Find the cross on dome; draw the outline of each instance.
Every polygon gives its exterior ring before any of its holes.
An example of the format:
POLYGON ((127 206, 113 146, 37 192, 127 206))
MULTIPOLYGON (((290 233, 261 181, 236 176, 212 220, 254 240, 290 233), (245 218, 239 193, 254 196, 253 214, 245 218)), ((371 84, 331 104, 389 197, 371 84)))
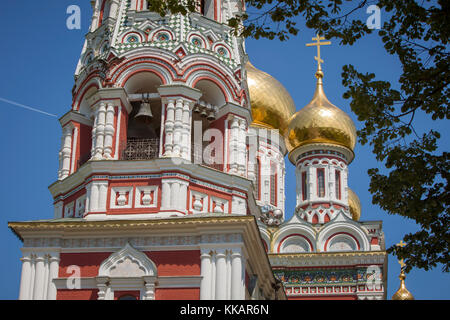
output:
POLYGON ((325 62, 321 59, 320 45, 331 45, 331 41, 326 41, 322 42, 320 41, 325 40, 325 37, 320 37, 320 35, 318 33, 317 36, 311 39, 314 41, 317 41, 312 43, 308 43, 305 45, 309 47, 312 46, 316 46, 317 48, 317 55, 315 58, 315 59, 318 63, 318 72, 321 72, 321 63, 325 62))
MULTIPOLYGON (((404 259, 402 259, 398 261, 401 267, 402 270, 406 265, 404 262, 404 259)), ((397 244, 395 245, 401 247, 407 246, 406 245, 406 243, 402 240, 397 244)))

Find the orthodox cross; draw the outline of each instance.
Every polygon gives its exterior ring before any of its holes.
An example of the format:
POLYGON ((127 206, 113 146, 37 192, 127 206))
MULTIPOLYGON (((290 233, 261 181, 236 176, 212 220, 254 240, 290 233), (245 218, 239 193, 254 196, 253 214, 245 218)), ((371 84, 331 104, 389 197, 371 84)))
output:
POLYGON ((306 46, 316 46, 317 48, 317 55, 314 59, 318 61, 318 70, 321 70, 321 63, 325 62, 321 59, 320 48, 321 45, 331 45, 331 42, 329 41, 321 42, 321 40, 325 40, 325 37, 320 37, 318 33, 317 36, 311 39, 314 41, 317 41, 315 42, 306 44, 306 46))
MULTIPOLYGON (((401 267, 402 270, 406 264, 404 263, 404 259, 402 259, 398 261, 401 267)), ((404 241, 402 240, 397 244, 395 245, 401 247, 407 246, 406 245, 406 243, 402 242, 404 241)))

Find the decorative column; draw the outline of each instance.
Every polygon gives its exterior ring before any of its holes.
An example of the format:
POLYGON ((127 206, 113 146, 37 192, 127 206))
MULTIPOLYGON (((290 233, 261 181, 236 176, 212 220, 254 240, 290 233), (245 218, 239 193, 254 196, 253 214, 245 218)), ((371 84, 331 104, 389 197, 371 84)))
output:
POLYGON ((20 287, 19 300, 30 300, 30 284, 32 276, 32 260, 31 256, 27 254, 26 256, 25 253, 23 258, 21 258, 22 264, 22 269, 20 287))
POLYGON ((238 174, 244 177, 248 176, 247 175, 247 165, 246 167, 247 161, 247 150, 246 146, 247 128, 247 121, 244 119, 240 119, 239 122, 239 127, 238 138, 239 136, 238 145, 238 174))
POLYGON ((111 0, 110 3, 110 7, 109 18, 116 19, 118 14, 119 2, 119 0, 111 0))
POLYGON ((44 254, 40 253, 39 253, 36 258, 35 275, 34 285, 33 296, 33 300, 42 300, 44 299, 45 277, 45 258, 44 254))
POLYGON ((62 145, 61 150, 59 155, 60 163, 60 169, 58 175, 59 181, 64 179, 70 174, 71 158, 72 148, 72 144, 73 124, 68 124, 63 128, 62 145))
POLYGON ((165 132, 164 156, 168 157, 172 156, 173 144, 173 134, 175 119, 175 101, 170 99, 171 100, 168 100, 166 109, 167 113, 165 120, 165 126, 164 124, 165 132))
POLYGON ((230 122, 230 128, 229 155, 230 160, 229 167, 229 172, 235 174, 239 173, 238 172, 239 167, 238 160, 238 151, 239 147, 238 146, 239 142, 238 138, 239 128, 239 119, 233 116, 230 122))
POLYGON ((216 255, 216 274, 215 299, 218 300, 226 300, 227 296, 227 274, 226 255, 226 251, 223 249, 218 249, 216 255))
POLYGON ((164 141, 164 152, 162 153, 164 157, 178 157, 190 161, 191 159, 191 143, 192 121, 192 110, 193 106, 202 95, 201 91, 181 84, 165 85, 158 88, 166 114, 161 118, 163 119, 161 137, 164 141))
POLYGON ((50 254, 48 261, 49 265, 48 285, 47 294, 47 300, 56 300, 57 290, 55 285, 53 281, 55 279, 58 277, 59 263, 60 259, 59 257, 59 253, 52 253, 54 254, 50 254))
POLYGON ((96 2, 91 1, 92 8, 93 10, 93 14, 90 31, 91 32, 95 31, 97 29, 99 20, 99 10, 98 5, 99 7, 99 1, 97 1, 97 5, 96 6, 96 2))
POLYGON ((173 145, 172 156, 175 157, 181 157, 182 142, 183 128, 183 108, 184 102, 181 98, 176 101, 175 110, 175 119, 174 126, 173 141, 173 145))
POLYGON ((162 196, 161 205, 161 209, 168 209, 170 208, 171 198, 171 187, 170 182, 166 180, 162 180, 162 191, 161 198, 162 196))
POLYGON ((212 284, 211 285, 212 279, 212 260, 211 253, 210 249, 202 249, 201 254, 201 274, 202 278, 200 286, 200 300, 212 300, 211 294, 212 284))
POLYGON ((242 254, 241 249, 235 249, 232 250, 231 257, 231 300, 243 300, 245 292, 245 271, 243 268, 242 258, 242 254))
POLYGON ((86 213, 99 212, 106 212, 106 206, 108 186, 108 181, 93 181, 88 185, 86 187, 87 191, 86 200, 86 213))
POLYGON ((63 214, 63 201, 60 201, 54 204, 54 218, 57 219, 62 218, 63 214))
POLYGON ((113 149, 112 151, 113 142, 115 131, 114 125, 115 109, 112 103, 108 103, 106 111, 105 125, 104 132, 104 146, 103 157, 106 159, 112 159, 112 155, 113 149))
POLYGON ((183 129, 182 138, 182 144, 181 157, 184 159, 191 159, 191 137, 192 133, 191 129, 192 123, 192 109, 190 104, 189 101, 184 101, 183 106, 183 114, 182 121, 183 119, 183 124, 182 131, 183 129))
POLYGON ((97 287, 99 291, 98 292, 98 300, 106 300, 107 288, 108 290, 109 277, 96 277, 97 287))
POLYGON ((153 276, 149 277, 144 277, 145 285, 145 291, 144 295, 143 300, 155 300, 155 282, 156 278, 153 276))
POLYGON ((188 182, 180 179, 162 179, 162 194, 161 192, 162 201, 161 210, 168 211, 173 210, 181 212, 186 213, 187 209, 187 194, 188 182))
POLYGON ((93 143, 92 146, 92 160, 103 160, 104 144, 105 129, 106 121, 106 104, 102 102, 98 107, 95 114, 95 122, 92 134, 93 143))

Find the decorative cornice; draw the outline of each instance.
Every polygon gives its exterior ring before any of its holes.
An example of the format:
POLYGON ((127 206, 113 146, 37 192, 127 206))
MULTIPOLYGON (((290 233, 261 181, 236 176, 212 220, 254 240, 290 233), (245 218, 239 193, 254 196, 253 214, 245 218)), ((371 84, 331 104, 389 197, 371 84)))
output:
POLYGON ((128 231, 133 230, 157 227, 186 226, 190 226, 194 225, 197 227, 202 225, 217 224, 227 225, 241 223, 247 226, 255 220, 254 216, 204 216, 202 217, 182 217, 166 219, 140 220, 107 220, 97 221, 78 219, 62 219, 43 221, 15 222, 9 222, 8 227, 23 241, 22 232, 43 231, 52 231, 56 232, 69 231, 85 231, 114 230, 119 229, 128 231))
POLYGON ((311 268, 331 266, 341 266, 372 265, 384 265, 387 260, 387 255, 386 251, 372 251, 364 252, 358 251, 360 252, 327 252, 305 253, 268 254, 268 256, 273 268, 311 268))
POLYGON ((360 256, 385 256, 387 255, 386 251, 370 251, 366 252, 358 251, 353 252, 326 252, 304 253, 288 253, 272 254, 268 254, 269 258, 276 258, 299 259, 303 259, 323 257, 325 256, 331 258, 349 257, 360 256))

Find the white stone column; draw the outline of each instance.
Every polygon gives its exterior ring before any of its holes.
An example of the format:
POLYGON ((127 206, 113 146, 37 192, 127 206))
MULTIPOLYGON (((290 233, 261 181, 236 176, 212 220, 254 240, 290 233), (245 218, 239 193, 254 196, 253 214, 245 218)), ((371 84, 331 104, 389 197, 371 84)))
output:
POLYGON ((109 18, 116 19, 118 14, 119 2, 118 0, 111 0, 110 7, 109 18))
POLYGON ((245 297, 245 278, 242 276, 245 275, 245 271, 243 268, 242 258, 242 254, 240 249, 233 249, 231 256, 231 300, 243 300, 245 297))
POLYGON ((36 269, 36 255, 34 254, 30 254, 31 262, 31 275, 29 284, 28 289, 29 295, 28 293, 28 298, 29 300, 33 300, 34 292, 34 288, 36 269))
POLYGON ((161 208, 162 209, 168 209, 170 208, 171 196, 171 187, 170 182, 166 180, 162 180, 162 192, 161 196, 162 198, 161 203, 162 201, 161 208))
POLYGON ((96 30, 98 25, 99 17, 99 5, 100 1, 94 1, 96 2, 91 2, 93 11, 92 21, 91 23, 90 32, 92 32, 96 30))
POLYGON ((95 126, 93 130, 93 143, 94 141, 93 148, 94 153, 93 156, 93 160, 103 160, 104 144, 105 129, 106 121, 106 104, 102 102, 99 106, 96 113, 95 126))
POLYGON ((229 168, 230 173, 232 173, 237 174, 238 172, 239 167, 238 162, 238 146, 239 140, 238 142, 239 126, 239 120, 235 117, 233 117, 230 122, 230 136, 229 149, 230 169, 229 168))
POLYGON ((60 153, 60 163, 59 180, 62 180, 66 178, 70 173, 71 158, 72 148, 72 137, 73 127, 70 123, 63 128, 63 130, 62 145, 60 153))
POLYGON ((183 100, 179 98, 176 102, 175 109, 175 120, 174 124, 173 145, 173 153, 172 155, 176 157, 181 157, 182 144, 183 126, 183 100))
POLYGON ((180 184, 178 181, 174 181, 171 185, 171 195, 170 208, 173 209, 179 209, 179 205, 178 204, 181 199, 180 194, 180 184))
POLYGON ((174 139, 173 135, 175 119, 175 101, 173 100, 168 100, 167 107, 166 106, 167 114, 166 112, 165 131, 165 138, 164 151, 165 149, 164 156, 168 157, 172 155, 173 149, 173 145, 174 139))
POLYGON ((59 257, 59 253, 54 253, 50 255, 49 260, 49 272, 48 283, 47 296, 47 300, 56 300, 57 292, 56 286, 55 285, 53 281, 54 279, 58 278, 59 264, 60 259, 59 257))
POLYGON ((107 107, 106 112, 104 135, 104 153, 103 155, 105 159, 112 159, 112 153, 113 141, 115 132, 114 123, 115 109, 112 103, 108 103, 107 107))
POLYGON ((183 104, 183 126, 182 143, 182 147, 181 156, 183 159, 190 160, 191 158, 191 139, 192 115, 192 111, 189 102, 185 100, 183 104))
POLYGON ((226 257, 226 253, 224 249, 219 249, 216 254, 216 275, 215 284, 216 282, 215 291, 215 299, 218 300, 225 300, 227 296, 226 287, 227 289, 227 272, 226 257))
POLYGON ((179 196, 178 206, 179 210, 183 211, 187 211, 187 195, 188 183, 184 181, 181 181, 180 183, 179 196))
POLYGON ((154 276, 150 276, 152 277, 144 277, 145 284, 144 285, 145 287, 145 291, 144 295, 143 300, 155 300, 155 280, 156 280, 154 276))
POLYGON ((200 300, 211 300, 212 298, 211 294, 212 284, 211 285, 212 279, 212 259, 210 249, 202 249, 201 254, 201 274, 202 278, 200 286, 200 300))
POLYGON ((45 258, 43 254, 39 253, 36 258, 36 266, 33 295, 33 300, 43 300, 44 298, 45 275, 45 258))
POLYGON ((246 177, 247 175, 247 149, 246 145, 247 129, 247 124, 246 120, 240 118, 239 123, 239 131, 238 135, 239 139, 238 144, 239 148, 238 153, 238 171, 240 176, 246 177))
POLYGON ((98 202, 99 194, 98 186, 93 183, 90 183, 87 187, 87 198, 88 210, 86 211, 90 212, 94 212, 97 211, 98 206, 98 202))
POLYGON ((191 108, 196 101, 202 96, 202 92, 198 89, 192 88, 183 84, 173 84, 169 85, 163 85, 158 88, 158 90, 166 109, 165 123, 163 123, 164 133, 164 157, 181 157, 187 160, 190 160, 190 135, 192 124, 192 112, 191 108))
POLYGON ((30 255, 25 255, 25 253, 23 258, 21 258, 22 263, 22 267, 21 280, 20 285, 19 300, 30 300, 30 284, 32 276, 32 259, 30 255))
POLYGON ((98 300, 106 300, 107 290, 108 292, 108 287, 109 277, 96 277, 97 287, 99 291, 98 292, 98 300))
POLYGON ((107 204, 107 198, 108 186, 108 182, 100 181, 98 183, 97 181, 99 188, 99 192, 98 211, 101 212, 106 212, 107 204))
POLYGON ((107 203, 108 181, 93 181, 88 185, 86 187, 87 191, 86 198, 86 213, 93 212, 105 212, 106 210, 107 203))
POLYGON ((63 201, 60 201, 54 204, 54 218, 57 219, 62 218, 63 212, 62 213, 63 207, 63 201))

